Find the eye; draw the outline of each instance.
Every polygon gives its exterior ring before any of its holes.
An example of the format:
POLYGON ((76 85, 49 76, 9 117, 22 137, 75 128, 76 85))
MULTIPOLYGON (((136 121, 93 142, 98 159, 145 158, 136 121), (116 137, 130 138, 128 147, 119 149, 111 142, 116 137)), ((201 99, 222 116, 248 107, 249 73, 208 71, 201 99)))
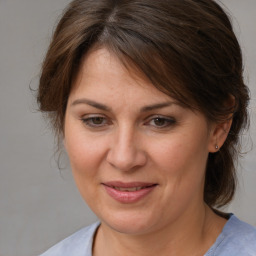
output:
POLYGON ((175 119, 168 117, 161 116, 158 116, 154 117, 150 119, 146 123, 146 125, 148 125, 158 128, 166 128, 171 126, 175 124, 176 123, 175 119))
POLYGON ((108 125, 108 121, 107 118, 106 118, 102 116, 89 116, 87 117, 88 116, 81 118, 81 120, 86 126, 98 128, 108 125))

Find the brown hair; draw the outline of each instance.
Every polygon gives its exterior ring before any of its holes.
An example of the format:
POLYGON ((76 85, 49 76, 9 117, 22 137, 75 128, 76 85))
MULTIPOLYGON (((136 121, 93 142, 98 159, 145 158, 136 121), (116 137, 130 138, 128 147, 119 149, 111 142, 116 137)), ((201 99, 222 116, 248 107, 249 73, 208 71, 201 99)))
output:
POLYGON ((236 183, 236 177, 234 164, 239 152, 239 134, 247 123, 248 88, 244 84, 242 74, 243 70, 240 46, 235 36, 228 16, 214 0, 86 0, 73 0, 64 13, 56 29, 51 43, 43 64, 39 87, 38 100, 41 111, 49 113, 51 119, 57 135, 63 135, 63 127, 66 107, 73 80, 76 78, 82 57, 96 45, 105 47, 114 54, 128 67, 130 62, 149 78, 155 87, 178 100, 189 108, 197 109, 203 113, 209 121, 220 122, 232 114, 233 120, 231 128, 226 141, 220 151, 209 156, 206 172, 204 198, 205 202, 211 207, 222 206, 228 203, 234 195, 236 183), (235 106, 229 107, 226 103, 231 95, 235 100, 235 106))

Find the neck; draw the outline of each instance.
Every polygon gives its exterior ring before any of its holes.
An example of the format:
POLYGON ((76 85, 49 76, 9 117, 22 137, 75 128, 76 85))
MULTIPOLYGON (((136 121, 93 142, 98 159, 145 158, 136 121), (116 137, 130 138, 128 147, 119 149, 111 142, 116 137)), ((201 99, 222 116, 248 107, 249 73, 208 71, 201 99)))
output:
POLYGON ((94 255, 115 256, 119 255, 128 256, 135 255, 146 256, 156 255, 167 256, 181 256, 185 255, 198 256, 204 255, 215 241, 227 221, 217 215, 207 206, 203 204, 203 209, 197 209, 197 212, 194 212, 193 216, 180 216, 178 220, 158 230, 155 230, 146 234, 133 235, 120 233, 112 229, 103 222, 98 231, 94 248, 94 255))

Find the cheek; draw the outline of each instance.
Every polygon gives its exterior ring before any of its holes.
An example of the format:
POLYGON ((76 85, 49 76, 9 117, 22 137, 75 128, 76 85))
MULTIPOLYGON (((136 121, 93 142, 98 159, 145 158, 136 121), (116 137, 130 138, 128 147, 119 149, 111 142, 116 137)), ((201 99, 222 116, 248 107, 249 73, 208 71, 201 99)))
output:
POLYGON ((191 137, 190 138, 182 136, 176 139, 173 139, 171 143, 162 143, 162 148, 154 151, 155 155, 154 159, 156 164, 159 168, 158 169, 159 173, 162 177, 164 191, 162 198, 163 202, 168 202, 170 210, 180 214, 180 209, 183 210, 189 205, 196 204, 203 200, 203 195, 205 171, 208 153, 205 147, 205 141, 198 141, 191 137))
POLYGON ((159 168, 159 170, 164 177, 167 186, 173 189, 178 190, 183 190, 187 191, 186 188, 190 190, 193 188, 200 187, 204 181, 204 177, 207 160, 208 156, 207 145, 207 137, 199 139, 197 139, 201 137, 196 135, 198 134, 193 134, 193 136, 189 136, 181 133, 181 136, 170 137, 164 141, 160 142, 153 147, 154 151, 151 151, 151 155, 154 162, 159 168))
POLYGON ((184 134, 169 136, 169 138, 165 138, 159 141, 154 141, 152 145, 147 147, 151 149, 151 154, 156 161, 160 164, 163 164, 170 167, 181 166, 185 165, 189 166, 193 163, 196 164, 205 163, 205 158, 206 160, 208 155, 207 144, 207 140, 206 136, 203 138, 192 133, 190 134, 184 134))
POLYGON ((95 139, 87 133, 84 130, 82 125, 76 123, 68 122, 65 127, 65 144, 66 150, 68 154, 72 170, 76 179, 76 175, 81 177, 83 176, 91 176, 95 175, 95 168, 99 165, 104 154, 102 145, 95 139))
POLYGON ((96 167, 100 164, 102 156, 101 148, 95 143, 91 143, 89 138, 88 140, 87 140, 83 138, 83 140, 77 140, 77 138, 71 138, 67 144, 67 151, 69 156, 70 162, 73 172, 77 172, 84 175, 93 175, 95 168, 96 167))
POLYGON ((80 193, 83 198, 89 205, 93 204, 94 196, 96 197, 98 192, 97 189, 100 182, 100 166, 102 161, 102 157, 103 153, 102 154, 101 148, 98 144, 93 142, 92 138, 85 136, 70 136, 67 133, 66 143, 66 147, 69 157, 71 167, 74 179, 78 189, 80 193))

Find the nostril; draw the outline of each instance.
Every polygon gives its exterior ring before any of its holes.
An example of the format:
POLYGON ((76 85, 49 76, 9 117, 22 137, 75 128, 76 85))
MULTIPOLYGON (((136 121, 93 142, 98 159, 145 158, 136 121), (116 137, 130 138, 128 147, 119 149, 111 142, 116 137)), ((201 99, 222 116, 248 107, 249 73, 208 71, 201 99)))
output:
POLYGON ((135 169, 145 165, 146 161, 146 156, 141 152, 137 150, 134 150, 129 152, 125 152, 121 150, 116 150, 114 151, 110 151, 107 156, 107 160, 109 164, 119 170, 127 171, 135 169))
POLYGON ((141 166, 145 165, 146 161, 146 157, 141 148, 141 137, 137 137, 134 125, 125 123, 127 124, 122 123, 119 126, 112 138, 112 139, 107 156, 107 160, 110 165, 120 170, 127 171, 132 170, 141 166))

